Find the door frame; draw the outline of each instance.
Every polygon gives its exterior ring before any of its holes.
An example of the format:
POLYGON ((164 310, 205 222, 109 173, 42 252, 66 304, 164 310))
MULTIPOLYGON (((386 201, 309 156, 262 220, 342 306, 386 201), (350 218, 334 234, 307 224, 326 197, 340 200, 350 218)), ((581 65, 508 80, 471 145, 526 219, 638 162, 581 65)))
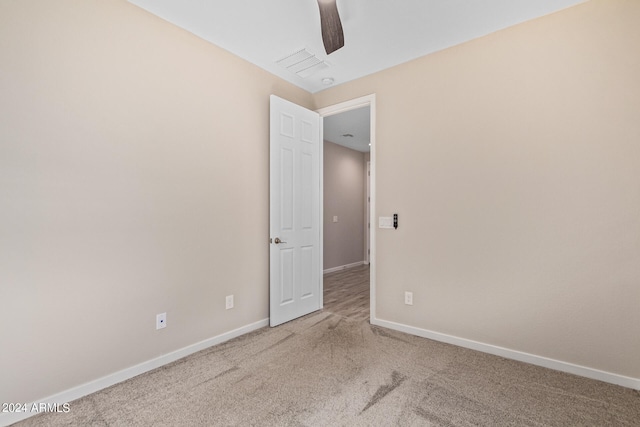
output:
MULTIPOLYGON (((315 110, 321 116, 321 151, 323 146, 323 118, 329 116, 368 106, 370 109, 370 141, 371 145, 370 154, 370 207, 369 222, 372 226, 369 228, 370 248, 369 260, 370 268, 370 323, 374 323, 376 319, 376 296, 375 292, 376 274, 376 249, 375 216, 376 206, 375 202, 376 198, 376 125, 376 94, 371 94, 342 102, 315 110)), ((323 218, 322 220, 324 196, 320 198, 321 205, 320 209, 321 221, 320 219, 321 235, 320 244, 323 245, 323 218)), ((321 178, 321 193, 323 196, 323 153, 320 157, 321 166, 320 168, 321 178)), ((321 268, 323 265, 323 254, 321 251, 321 268)), ((323 299, 321 299, 321 306, 323 306, 323 299)), ((321 294, 323 294, 323 285, 321 294)))
POLYGON ((370 237, 372 232, 371 229, 370 214, 371 216, 371 188, 370 184, 371 180, 371 162, 369 159, 366 163, 366 174, 365 179, 366 183, 365 204, 365 264, 370 265, 370 237))

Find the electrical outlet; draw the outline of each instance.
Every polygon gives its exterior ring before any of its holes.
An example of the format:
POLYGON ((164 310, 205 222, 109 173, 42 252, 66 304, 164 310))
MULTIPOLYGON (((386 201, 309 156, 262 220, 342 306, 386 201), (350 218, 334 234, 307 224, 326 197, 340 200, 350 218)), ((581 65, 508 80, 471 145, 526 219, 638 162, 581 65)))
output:
POLYGON ((156 315, 156 329, 161 329, 166 327, 167 317, 166 313, 161 313, 156 315))
POLYGON ((408 305, 413 305, 413 293, 408 291, 405 291, 405 304, 408 305))
POLYGON ((232 295, 228 295, 230 296, 226 296, 225 307, 227 309, 232 309, 234 306, 234 296, 232 295))

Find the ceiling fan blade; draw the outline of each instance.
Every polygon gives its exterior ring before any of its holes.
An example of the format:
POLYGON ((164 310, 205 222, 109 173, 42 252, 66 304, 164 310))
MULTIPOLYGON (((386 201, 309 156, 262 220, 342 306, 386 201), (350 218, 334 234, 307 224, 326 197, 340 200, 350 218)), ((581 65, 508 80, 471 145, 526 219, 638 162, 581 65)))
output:
POLYGON ((317 0, 320 12, 322 36, 325 49, 327 55, 343 47, 344 45, 344 36, 341 22, 336 3, 336 0, 317 0))

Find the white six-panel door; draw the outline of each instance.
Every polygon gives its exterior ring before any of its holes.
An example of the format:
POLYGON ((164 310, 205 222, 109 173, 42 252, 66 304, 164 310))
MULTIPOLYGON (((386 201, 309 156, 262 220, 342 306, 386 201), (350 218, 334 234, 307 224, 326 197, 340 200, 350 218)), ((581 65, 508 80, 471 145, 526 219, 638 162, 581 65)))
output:
POLYGON ((270 325, 275 326, 320 309, 322 304, 321 268, 320 189, 320 124, 321 120, 318 114, 271 94, 270 101, 270 325))

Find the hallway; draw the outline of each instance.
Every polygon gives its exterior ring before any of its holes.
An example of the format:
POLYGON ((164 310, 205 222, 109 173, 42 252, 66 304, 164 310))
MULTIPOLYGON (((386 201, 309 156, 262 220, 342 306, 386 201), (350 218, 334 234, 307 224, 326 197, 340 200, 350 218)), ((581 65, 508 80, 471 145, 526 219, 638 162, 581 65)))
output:
POLYGON ((369 320, 370 306, 370 270, 369 265, 363 265, 324 275, 324 310, 356 320, 369 320))

